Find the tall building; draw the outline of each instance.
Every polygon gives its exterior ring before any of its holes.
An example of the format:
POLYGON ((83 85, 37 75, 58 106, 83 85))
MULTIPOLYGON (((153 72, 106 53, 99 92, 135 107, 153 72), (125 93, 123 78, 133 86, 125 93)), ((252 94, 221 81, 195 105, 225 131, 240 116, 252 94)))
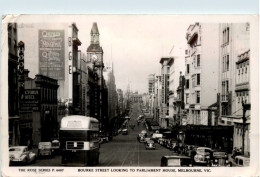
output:
POLYGON ((187 46, 185 61, 186 72, 185 73, 185 110, 187 117, 187 124, 204 125, 208 125, 208 110, 209 106, 217 102, 216 96, 217 94, 218 74, 218 70, 219 50, 218 42, 211 42, 214 41, 219 41, 219 29, 217 24, 204 24, 196 23, 189 26, 186 33, 187 46))
POLYGON ((19 41, 23 41, 26 47, 24 54, 25 61, 24 63, 26 69, 30 70, 29 77, 33 78, 35 75, 40 74, 47 76, 58 81, 59 88, 58 89, 58 101, 59 109, 58 120, 68 114, 81 114, 77 111, 79 111, 80 102, 79 95, 79 85, 80 69, 78 66, 78 48, 81 44, 81 43, 78 37, 78 29, 75 23, 18 23, 18 37, 19 41), (40 41, 35 44, 35 40, 40 41))
POLYGON ((114 72, 113 63, 111 64, 106 66, 103 73, 104 75, 104 79, 106 82, 107 87, 108 91, 108 116, 109 122, 117 116, 118 97, 116 88, 114 72))
POLYGON ((95 107, 94 109, 95 115, 94 117, 98 119, 100 122, 100 128, 104 130, 105 124, 103 123, 107 120, 104 120, 105 116, 104 115, 105 111, 102 111, 105 104, 103 104, 103 97, 105 93, 104 91, 105 82, 103 76, 103 70, 104 66, 103 59, 103 50, 100 44, 99 36, 100 36, 97 24, 98 23, 94 22, 90 33, 91 37, 90 45, 87 49, 87 60, 91 62, 93 65, 94 72, 96 73, 95 79, 98 83, 98 87, 95 87, 95 107))
POLYGON ((18 105, 19 107, 18 86, 18 61, 17 30, 17 24, 15 23, 9 23, 8 26, 8 101, 9 121, 9 145, 18 145, 19 143, 20 134, 19 127, 19 112, 18 105))
POLYGON ((20 108, 20 132, 21 134, 20 145, 38 146, 38 143, 44 141, 50 141, 55 138, 58 139, 58 132, 59 128, 58 119, 57 114, 58 116, 57 91, 59 86, 58 81, 49 77, 40 74, 36 75, 34 79, 28 77, 29 71, 25 69, 24 73, 25 77, 24 90, 23 96, 21 97, 20 108))
POLYGON ((161 75, 157 75, 156 77, 155 75, 155 87, 154 102, 154 112, 153 110, 154 114, 153 112, 154 116, 154 118, 159 124, 160 111, 161 113, 160 109, 161 111, 161 97, 162 93, 161 89, 162 91, 161 75))
POLYGON ((179 100, 180 101, 178 97, 177 90, 179 85, 180 73, 184 72, 185 64, 185 62, 184 57, 178 56, 174 56, 176 57, 171 57, 173 58, 169 64, 169 95, 168 93, 169 99, 169 126, 173 126, 176 125, 177 121, 177 118, 178 110, 176 106, 176 104, 179 100))
POLYGON ((148 75, 148 92, 149 94, 153 94, 154 92, 154 88, 155 74, 152 74, 148 75))
MULTIPOLYGON (((220 108, 219 110, 220 118, 218 123, 221 125, 227 125, 234 126, 233 145, 238 148, 242 148, 242 123, 243 125, 242 117, 243 113, 242 108, 242 102, 250 105, 250 49, 250 28, 249 23, 226 23, 224 24, 220 24, 220 29, 219 33, 220 37, 219 44, 220 42, 219 71, 219 75, 220 79, 219 82, 220 108)), ((245 153, 249 155, 250 149, 249 142, 250 120, 250 110, 246 110, 246 115, 245 138, 245 153)))
POLYGON ((172 63, 174 59, 171 57, 163 57, 160 59, 161 69, 161 87, 162 85, 161 92, 161 103, 160 116, 160 125, 165 128, 167 128, 169 125, 169 82, 170 66, 172 63))

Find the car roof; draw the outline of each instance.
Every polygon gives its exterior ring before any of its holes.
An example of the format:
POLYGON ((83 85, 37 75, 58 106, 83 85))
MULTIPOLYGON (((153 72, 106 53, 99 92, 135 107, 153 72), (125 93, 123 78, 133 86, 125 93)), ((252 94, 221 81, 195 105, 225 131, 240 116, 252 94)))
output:
POLYGON ((207 147, 199 147, 196 149, 200 150, 198 149, 204 149, 213 150, 211 148, 207 147))
POLYGON ((239 155, 234 158, 247 159, 251 159, 249 157, 245 156, 244 156, 239 155))
POLYGON ((168 156, 164 156, 161 158, 167 158, 170 159, 168 158, 176 159, 177 158, 190 159, 190 158, 191 157, 185 156, 172 155, 168 156))
POLYGON ((11 146, 13 147, 9 147, 9 149, 14 148, 27 148, 27 146, 11 146))

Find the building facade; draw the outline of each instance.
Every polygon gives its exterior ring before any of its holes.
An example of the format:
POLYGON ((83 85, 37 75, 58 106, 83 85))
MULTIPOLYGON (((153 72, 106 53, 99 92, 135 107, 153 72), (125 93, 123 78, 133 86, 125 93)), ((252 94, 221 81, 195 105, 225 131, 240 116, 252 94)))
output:
POLYGON ((161 127, 166 128, 169 126, 169 81, 170 65, 172 64, 173 60, 173 58, 171 57, 163 57, 160 59, 161 69, 161 87, 162 85, 161 92, 161 97, 160 122, 161 127))
POLYGON ((58 112, 57 91, 59 86, 58 81, 49 77, 40 74, 36 75, 34 79, 28 77, 29 71, 25 69, 25 79, 24 92, 21 100, 20 109, 20 128, 21 136, 20 145, 37 146, 39 142, 46 141, 50 141, 53 139, 58 138, 59 125, 58 122, 58 112))
POLYGON ((106 105, 104 101, 103 97, 106 97, 107 92, 105 88, 105 81, 103 75, 104 64, 103 61, 103 50, 101 46, 100 45, 100 41, 99 36, 100 36, 97 24, 98 23, 94 22, 90 33, 91 37, 90 45, 87 49, 87 60, 91 62, 93 65, 93 69, 95 76, 95 80, 98 84, 98 87, 95 87, 94 90, 95 101, 95 105, 94 109, 95 115, 94 117, 98 119, 100 123, 100 127, 101 129, 105 129, 105 122, 107 122, 108 121, 104 119, 108 119, 106 111, 103 111, 106 105))
POLYGON ((19 119, 20 119, 19 114, 19 107, 18 82, 18 53, 17 32, 17 24, 15 23, 9 23, 8 26, 8 70, 9 68, 8 77, 8 100, 9 120, 9 145, 18 145, 20 140, 19 119))
POLYGON ((186 69, 185 74, 185 109, 187 120, 187 124, 202 125, 208 125, 208 107, 216 102, 217 89, 218 79, 218 65, 219 49, 218 44, 211 41, 219 41, 219 29, 217 24, 204 24, 196 23, 188 27, 186 35, 187 43, 187 49, 185 52, 186 55, 185 60, 185 65, 186 69))

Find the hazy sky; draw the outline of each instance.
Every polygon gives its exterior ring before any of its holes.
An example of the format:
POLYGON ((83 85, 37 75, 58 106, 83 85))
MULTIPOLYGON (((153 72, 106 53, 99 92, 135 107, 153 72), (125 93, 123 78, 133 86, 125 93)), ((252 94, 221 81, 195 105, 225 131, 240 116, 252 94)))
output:
MULTIPOLYGON (((113 61, 116 84, 117 88, 120 88, 126 91, 128 80, 129 80, 132 91, 138 91, 139 93, 143 93, 147 92, 148 86, 148 75, 153 73, 160 74, 160 58, 166 56, 177 56, 184 61, 184 54, 186 46, 186 41, 185 36, 188 26, 195 22, 190 18, 186 18, 185 16, 153 15, 90 15, 46 16, 22 16, 17 20, 21 22, 38 23, 71 23, 75 22, 79 30, 78 37, 83 44, 78 49, 85 53, 87 48, 90 44, 90 33, 93 22, 97 22, 100 34, 100 44, 103 48, 104 54, 104 63, 106 64, 113 61)), ((33 72, 34 68, 31 68, 31 74, 37 74, 33 72)), ((29 57, 25 63, 30 64, 29 57)), ((27 30, 27 35, 30 34, 27 30)), ((36 34, 35 38, 38 40, 36 34)))
POLYGON ((165 16, 132 16, 103 16, 87 18, 84 23, 76 22, 79 29, 79 38, 82 43, 80 50, 85 51, 90 43, 90 32, 93 22, 97 22, 100 34, 100 43, 104 51, 104 63, 113 61, 114 67, 115 77, 117 88, 126 89, 128 80, 129 80, 132 91, 137 91, 141 93, 147 92, 148 86, 148 82, 147 78, 149 74, 156 73, 160 73, 160 65, 159 61, 162 56, 182 56, 184 63, 184 53, 186 45, 185 33, 189 25, 188 23, 175 23, 174 18, 170 18, 165 16))

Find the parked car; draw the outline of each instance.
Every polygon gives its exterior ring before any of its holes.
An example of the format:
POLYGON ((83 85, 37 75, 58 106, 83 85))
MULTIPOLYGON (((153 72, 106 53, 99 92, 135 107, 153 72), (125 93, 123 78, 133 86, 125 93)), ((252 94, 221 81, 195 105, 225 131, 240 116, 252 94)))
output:
POLYGON ((213 157, 211 161, 211 165, 209 166, 232 166, 232 164, 228 159, 228 153, 224 151, 219 150, 215 150, 213 153, 213 157))
POLYGON ((148 140, 147 142, 146 140, 145 146, 146 150, 149 149, 154 149, 155 151, 155 144, 153 140, 148 140))
POLYGON ((128 134, 128 130, 127 129, 123 129, 122 132, 123 135, 127 135, 128 134))
POLYGON ((245 166, 249 166, 250 164, 250 157, 246 157, 241 155, 238 155, 237 157, 236 155, 233 166, 244 167, 245 166))
POLYGON ((30 151, 28 151, 28 147, 26 146, 11 146, 13 147, 9 147, 9 162, 10 166, 14 165, 16 163, 21 163, 25 164, 30 163, 35 163, 36 161, 36 154, 30 151))
POLYGON ((142 130, 141 133, 142 134, 146 137, 147 137, 147 131, 146 130, 142 130))
POLYGON ((175 140, 170 140, 169 148, 170 150, 174 150, 177 146, 177 141, 175 140))
POLYGON ((141 143, 145 142, 145 138, 146 137, 142 136, 141 135, 139 143, 140 142, 141 143))
POLYGON ((146 144, 146 142, 151 140, 151 138, 148 138, 146 136, 144 141, 146 144))
POLYGON ((152 135, 152 139, 156 142, 158 142, 159 138, 162 138, 163 135, 159 133, 153 133, 152 135))
POLYGON ((174 167, 191 166, 189 167, 193 166, 191 158, 187 156, 171 155, 173 156, 163 156, 161 159, 161 167, 174 167))
POLYGON ((51 142, 40 142, 38 146, 38 157, 45 156, 52 157, 53 153, 52 146, 51 142))
POLYGON ((158 144, 162 145, 163 143, 163 138, 159 138, 157 142, 158 144))
POLYGON ((213 158, 213 150, 211 148, 205 147, 198 147, 196 151, 196 155, 194 157, 194 161, 196 164, 205 165, 209 166, 210 164, 210 162, 213 158))
POLYGON ((51 147, 54 153, 56 154, 60 153, 60 142, 58 140, 54 140, 51 142, 52 146, 51 147))

